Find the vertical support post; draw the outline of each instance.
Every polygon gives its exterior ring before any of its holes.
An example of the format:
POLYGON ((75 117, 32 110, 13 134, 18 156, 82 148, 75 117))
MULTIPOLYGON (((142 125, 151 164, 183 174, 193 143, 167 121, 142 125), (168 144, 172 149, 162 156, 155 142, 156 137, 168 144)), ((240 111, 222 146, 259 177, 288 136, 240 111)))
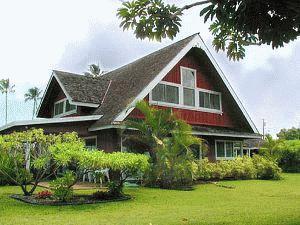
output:
POLYGON ((27 142, 25 145, 25 168, 29 173, 30 171, 30 144, 27 142))

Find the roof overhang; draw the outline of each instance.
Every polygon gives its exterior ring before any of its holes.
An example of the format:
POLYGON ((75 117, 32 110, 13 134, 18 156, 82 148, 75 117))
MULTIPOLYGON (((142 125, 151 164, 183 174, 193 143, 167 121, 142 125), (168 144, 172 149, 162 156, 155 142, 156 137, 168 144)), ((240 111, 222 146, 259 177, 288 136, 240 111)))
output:
POLYGON ((236 102, 239 108, 243 114, 254 133, 258 134, 259 132, 255 125, 236 94, 227 79, 225 75, 205 44, 203 40, 198 33, 190 42, 190 43, 185 46, 168 64, 164 69, 160 71, 160 72, 140 93, 122 112, 118 114, 114 120, 114 122, 121 122, 132 112, 135 107, 136 103, 144 99, 149 93, 177 63, 194 47, 200 48, 206 53, 225 85, 228 89, 233 98, 236 102))
POLYGON ((249 133, 250 134, 240 133, 235 133, 219 132, 213 133, 215 132, 206 132, 196 131, 192 131, 193 136, 194 135, 204 136, 208 136, 225 137, 242 138, 252 139, 256 139, 261 138, 261 136, 257 134, 253 134, 249 133))
POLYGON ((0 127, 0 131, 3 131, 10 128, 20 126, 39 125, 46 124, 65 123, 80 122, 89 121, 93 121, 98 120, 103 116, 101 115, 94 115, 90 116, 84 116, 70 117, 58 118, 40 119, 31 120, 17 121, 12 122, 7 124, 7 125, 0 127))
MULTIPOLYGON (((241 138, 250 139, 260 139, 262 135, 249 133, 244 133, 234 132, 236 133, 230 132, 221 132, 223 131, 215 132, 196 131, 192 131, 193 136, 194 135, 201 136, 206 136, 225 137, 241 138)), ((92 131, 96 131, 110 129, 118 129, 137 130, 133 128, 129 128, 123 125, 118 125, 114 124, 116 125, 108 125, 104 126, 92 127, 87 130, 92 131)))

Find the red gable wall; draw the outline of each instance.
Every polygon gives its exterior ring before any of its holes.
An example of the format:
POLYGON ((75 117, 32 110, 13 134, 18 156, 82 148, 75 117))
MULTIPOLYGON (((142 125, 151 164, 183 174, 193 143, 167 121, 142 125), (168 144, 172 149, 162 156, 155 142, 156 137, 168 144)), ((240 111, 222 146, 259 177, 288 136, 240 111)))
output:
MULTIPOLYGON (((224 101, 223 94, 224 91, 218 89, 213 80, 209 77, 209 73, 206 70, 193 55, 187 55, 165 76, 163 80, 174 83, 181 83, 180 66, 191 68, 197 70, 197 87, 210 90, 217 91, 222 93, 222 108, 223 114, 219 114, 185 109, 173 108, 173 112, 177 113, 179 117, 187 122, 192 125, 206 125, 224 127, 228 127, 232 128, 237 127, 237 124, 235 123, 234 114, 231 110, 229 105, 224 101)), ((141 118, 143 117, 139 111, 135 109, 129 116, 135 118, 141 118)), ((148 95, 145 99, 146 100, 150 99, 148 95)), ((161 106, 155 106, 161 108, 166 108, 161 106)))

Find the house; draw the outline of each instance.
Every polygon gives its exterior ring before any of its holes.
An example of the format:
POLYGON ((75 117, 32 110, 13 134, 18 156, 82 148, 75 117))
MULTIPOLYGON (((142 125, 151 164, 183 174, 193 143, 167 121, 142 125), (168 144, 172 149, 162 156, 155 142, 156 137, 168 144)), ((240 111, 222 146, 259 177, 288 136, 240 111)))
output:
POLYGON ((156 107, 161 108, 171 107, 178 116, 193 126, 193 134, 206 139, 209 147, 208 156, 210 160, 230 159, 243 154, 243 139, 255 139, 260 137, 257 129, 217 63, 198 33, 193 35, 117 69, 107 73, 100 77, 96 78, 60 71, 54 70, 52 74, 39 107, 36 120, 13 122, 0 129, 1 134, 24 130, 34 127, 43 129, 48 133, 75 131, 85 139, 88 147, 97 147, 108 152, 123 150, 123 144, 120 132, 124 127, 122 123, 129 118, 142 118, 141 114, 134 107, 136 102, 144 99, 156 107))

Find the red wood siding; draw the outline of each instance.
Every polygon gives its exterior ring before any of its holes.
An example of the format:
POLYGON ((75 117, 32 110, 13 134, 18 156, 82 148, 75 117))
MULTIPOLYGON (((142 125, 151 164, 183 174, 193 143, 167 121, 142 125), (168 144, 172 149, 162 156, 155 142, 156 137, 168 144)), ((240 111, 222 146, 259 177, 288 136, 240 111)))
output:
MULTIPOLYGON (((179 117, 187 122, 192 125, 206 125, 224 127, 230 127, 232 128, 237 126, 235 121, 234 114, 231 110, 230 106, 226 103, 226 98, 224 98, 222 93, 222 106, 223 114, 211 113, 185 109, 173 108, 173 111, 176 112, 179 117)), ((210 79, 209 74, 205 71, 207 71, 201 64, 193 55, 187 55, 165 76, 163 80, 174 83, 181 83, 180 66, 191 68, 196 70, 197 86, 199 88, 222 92, 218 87, 219 86, 214 85, 214 80, 210 79)), ((139 111, 135 109, 129 116, 130 117, 139 118, 143 117, 139 111)), ((161 106, 155 106, 161 108, 166 108, 161 106)), ((149 99, 148 95, 145 100, 149 99)))

